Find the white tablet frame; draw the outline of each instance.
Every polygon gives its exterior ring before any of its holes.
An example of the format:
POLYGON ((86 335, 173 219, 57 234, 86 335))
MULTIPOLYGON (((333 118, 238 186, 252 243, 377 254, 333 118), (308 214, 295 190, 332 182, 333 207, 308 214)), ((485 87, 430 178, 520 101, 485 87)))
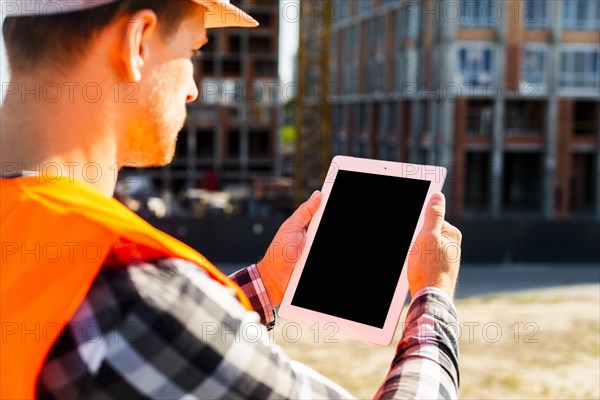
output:
POLYGON ((415 164, 337 155, 332 160, 321 190, 322 200, 307 229, 305 246, 291 276, 281 304, 277 312, 283 319, 309 324, 313 327, 316 322, 318 327, 330 327, 332 323, 336 326, 338 333, 344 336, 385 346, 389 345, 393 339, 409 292, 407 274, 407 265, 408 253, 403 262, 403 267, 383 328, 375 327, 308 309, 302 308, 291 304, 318 227, 326 205, 338 171, 343 170, 424 180, 431 181, 411 243, 414 243, 424 221, 424 214, 425 206, 433 193, 441 191, 447 175, 447 168, 439 166, 415 164))

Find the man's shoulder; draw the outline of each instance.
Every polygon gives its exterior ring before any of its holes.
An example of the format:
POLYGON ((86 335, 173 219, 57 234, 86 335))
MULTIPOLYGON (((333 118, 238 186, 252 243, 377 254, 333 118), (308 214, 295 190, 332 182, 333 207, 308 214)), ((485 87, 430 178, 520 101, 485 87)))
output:
POLYGON ((125 265, 112 265, 102 268, 86 297, 87 301, 91 303, 92 308, 97 309, 109 307, 117 307, 121 309, 119 313, 128 313, 133 305, 152 308, 152 312, 176 314, 180 310, 188 308, 201 307, 215 312, 220 308, 236 309, 240 306, 233 291, 215 280, 201 267, 194 263, 180 258, 167 257, 158 259, 136 262, 125 265))
POLYGON ((164 258, 133 262, 125 265, 112 263, 101 269, 90 293, 95 292, 97 285, 109 288, 114 295, 127 298, 132 292, 142 297, 155 296, 153 295, 165 296, 170 292, 179 292, 189 284, 190 276, 200 279, 208 279, 207 273, 201 268, 192 262, 179 258, 166 257, 164 258))
POLYGON ((105 334, 125 325, 137 325, 142 320, 149 324, 161 318, 170 317, 185 320, 185 315, 191 310, 203 307, 211 314, 217 313, 220 300, 211 295, 211 286, 218 283, 214 282, 203 269, 186 260, 175 258, 162 258, 123 265, 110 265, 101 269, 86 296, 73 316, 70 322, 72 326, 84 326, 95 325, 101 334, 105 334))

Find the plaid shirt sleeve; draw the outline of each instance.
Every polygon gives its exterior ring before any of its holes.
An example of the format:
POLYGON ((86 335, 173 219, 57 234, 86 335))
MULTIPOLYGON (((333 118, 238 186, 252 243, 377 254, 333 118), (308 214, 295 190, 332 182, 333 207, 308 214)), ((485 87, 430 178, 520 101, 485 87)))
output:
MULTIPOLYGON (((307 366, 290 359, 273 341, 273 337, 261 322, 260 310, 272 310, 270 304, 263 302, 265 292, 256 270, 239 271, 234 277, 250 297, 259 296, 253 302, 260 312, 248 312, 238 302, 233 291, 213 280, 200 268, 183 260, 167 259, 121 268, 103 268, 78 310, 53 347, 40 374, 37 391, 37 398, 60 399, 102 398, 107 399, 236 399, 241 398, 334 399, 353 398, 349 392, 307 366)), ((439 342, 413 339, 413 328, 409 325, 389 374, 378 396, 387 397, 416 393, 437 394, 430 398, 447 397, 436 392, 444 390, 442 368, 446 368, 445 357, 435 346, 453 348, 452 342, 442 335, 439 342)), ((425 310, 428 316, 451 313, 451 307, 432 293, 414 299, 410 315, 416 325, 432 323, 429 319, 423 320, 417 313, 425 310)), ((445 371, 451 375, 458 369, 445 371)))
POLYGON ((416 293, 410 305, 404 325, 403 335, 397 347, 397 352, 387 376, 375 398, 382 399, 458 399, 459 382, 458 347, 459 332, 458 317, 454 306, 448 295, 442 290, 432 287, 423 289, 416 293))
POLYGON ((275 325, 276 321, 276 317, 265 287, 256 265, 255 263, 249 267, 240 270, 228 277, 236 282, 248 297, 254 310, 259 314, 261 323, 264 324, 270 331, 275 325))
POLYGON ((53 399, 244 399, 301 399, 352 398, 351 394, 335 383, 308 367, 292 360, 276 345, 257 313, 247 311, 238 301, 233 290, 210 278, 202 269, 186 261, 175 259, 167 259, 123 268, 103 268, 86 297, 50 352, 38 381, 37 397, 53 399))

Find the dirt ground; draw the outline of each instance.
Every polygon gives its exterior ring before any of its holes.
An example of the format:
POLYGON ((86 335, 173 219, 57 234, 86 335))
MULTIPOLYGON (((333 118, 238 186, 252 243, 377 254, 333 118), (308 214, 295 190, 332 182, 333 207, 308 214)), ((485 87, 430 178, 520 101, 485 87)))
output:
MULTIPOLYGON (((588 284, 523 291, 505 294, 463 298, 456 301, 461 326, 460 355, 461 382, 460 398, 468 399, 600 399, 600 284, 588 284)), ((323 329, 280 320, 274 338, 292 358, 307 364, 340 384, 360 399, 371 399, 387 373, 397 341, 388 347, 364 343, 336 335, 329 329, 323 329)))

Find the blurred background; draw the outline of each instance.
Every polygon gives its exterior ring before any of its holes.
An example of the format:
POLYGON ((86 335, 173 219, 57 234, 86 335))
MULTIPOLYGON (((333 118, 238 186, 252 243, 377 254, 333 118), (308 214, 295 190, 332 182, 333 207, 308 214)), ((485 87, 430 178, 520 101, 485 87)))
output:
MULTIPOLYGON (((448 202, 448 219, 464 232, 464 262, 477 264, 554 263, 600 263, 600 4, 594 0, 234 0, 260 22, 258 29, 209 29, 209 42, 194 63, 200 97, 190 105, 186 126, 180 133, 173 163, 163 168, 123 168, 115 197, 160 227, 197 248, 216 263, 244 263, 260 259, 280 223, 321 184, 332 157, 337 154, 447 166, 449 173, 444 189, 448 202)), ((2 81, 8 81, 6 58, 2 57, 2 81)))
POLYGON ((465 263, 600 263, 600 5, 594 0, 408 0, 236 1, 261 22, 257 29, 209 29, 209 43, 195 62, 200 97, 190 105, 187 124, 179 135, 175 160, 164 169, 124 169, 116 196, 163 228, 199 248, 217 262, 248 262, 261 257, 280 222, 320 186, 332 157, 337 154, 446 166, 450 172, 444 189, 448 200, 448 219, 463 231, 465 263))

